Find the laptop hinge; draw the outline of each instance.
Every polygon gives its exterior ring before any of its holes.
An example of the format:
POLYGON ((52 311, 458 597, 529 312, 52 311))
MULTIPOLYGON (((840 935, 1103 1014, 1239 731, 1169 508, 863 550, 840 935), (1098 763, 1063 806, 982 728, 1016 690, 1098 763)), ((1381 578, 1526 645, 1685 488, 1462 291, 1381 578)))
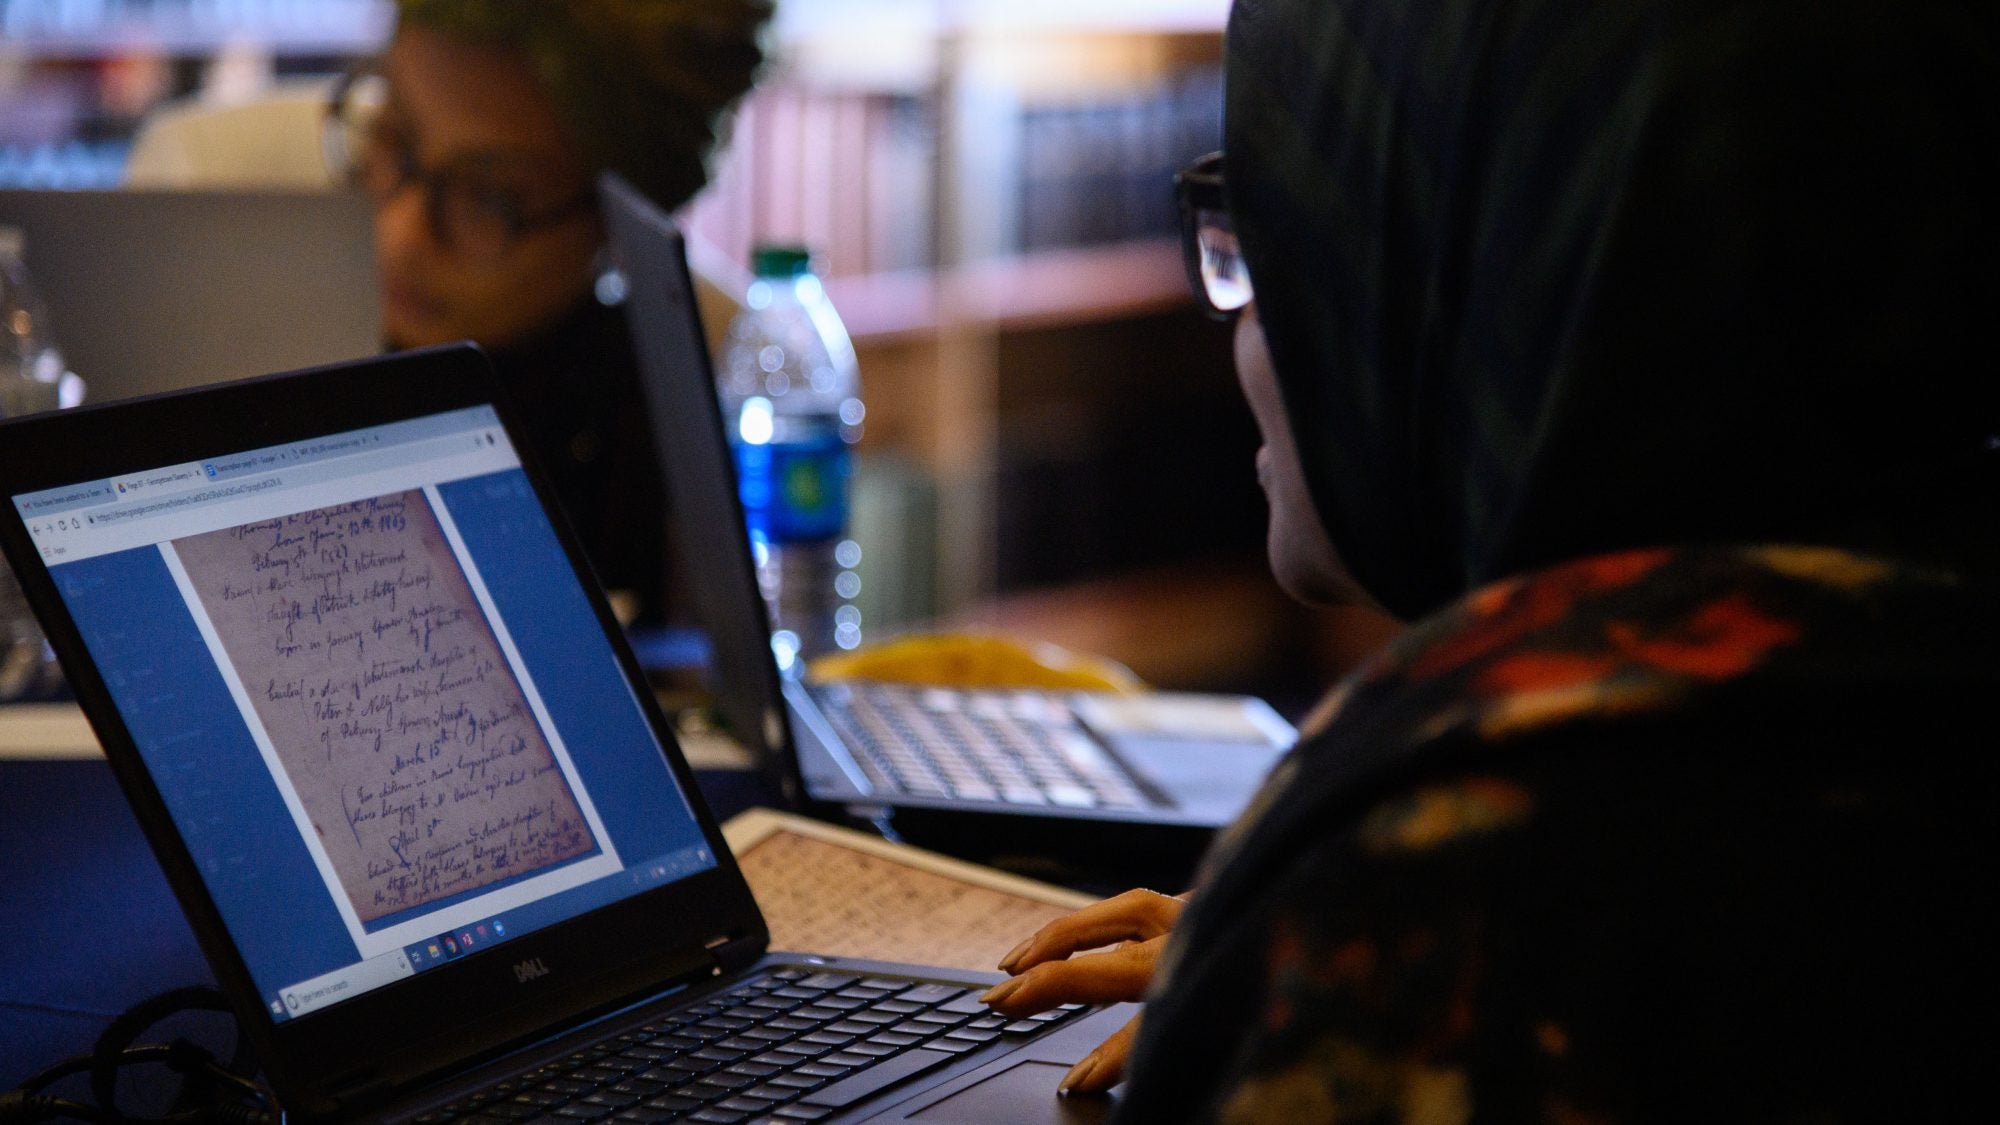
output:
POLYGON ((715 959, 718 970, 723 973, 732 973, 744 969, 753 964, 762 956, 764 945, 762 937, 740 937, 724 934, 712 938, 704 943, 704 947, 715 959))

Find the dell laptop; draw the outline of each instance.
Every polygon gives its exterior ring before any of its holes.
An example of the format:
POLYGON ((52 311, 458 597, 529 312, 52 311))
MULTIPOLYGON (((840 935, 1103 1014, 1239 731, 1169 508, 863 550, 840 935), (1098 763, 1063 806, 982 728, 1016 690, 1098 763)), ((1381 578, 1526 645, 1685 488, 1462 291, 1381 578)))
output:
POLYGON ((1055 1098, 1058 1077, 1130 1014, 1072 1008, 1007 1022, 976 1002, 990 975, 767 951, 768 930, 733 860, 481 353, 461 345, 0 423, 0 540, 286 1114, 296 1121, 618 1121, 1056 1121, 1104 1110, 1055 1098))
POLYGON ((1006 821, 1212 829, 1233 820, 1295 737, 1294 729, 1261 700, 1239 696, 929 689, 861 680, 817 684, 780 669, 774 651, 680 234, 668 216, 615 176, 605 176, 600 194, 614 252, 627 284, 625 302, 647 391, 683 572, 675 576, 711 642, 720 710, 732 733, 753 748, 797 800, 854 811, 880 824, 883 809, 927 815, 977 814, 975 835, 999 829, 1006 821))

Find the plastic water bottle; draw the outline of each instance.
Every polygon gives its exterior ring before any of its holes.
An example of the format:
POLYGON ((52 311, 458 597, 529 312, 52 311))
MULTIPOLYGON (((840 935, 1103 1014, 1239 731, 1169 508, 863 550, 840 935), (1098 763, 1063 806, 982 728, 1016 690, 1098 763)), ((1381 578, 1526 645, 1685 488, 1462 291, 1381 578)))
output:
POLYGON ((736 463, 739 485, 763 593, 772 614, 774 651, 782 668, 791 669, 800 658, 860 645, 862 620, 853 600, 860 590, 860 548, 848 535, 853 444, 859 440, 864 414, 854 348, 803 248, 768 245, 754 253, 755 280, 746 294, 744 309, 731 324, 718 377, 720 399, 736 463))
MULTIPOLYGON (((23 260, 23 237, 17 228, 0 228, 0 417, 14 417, 81 402, 84 382, 68 370, 49 330, 47 312, 31 284, 23 260)), ((0 702, 39 698, 56 694, 62 687, 61 671, 10 569, 0 562, 0 702)))

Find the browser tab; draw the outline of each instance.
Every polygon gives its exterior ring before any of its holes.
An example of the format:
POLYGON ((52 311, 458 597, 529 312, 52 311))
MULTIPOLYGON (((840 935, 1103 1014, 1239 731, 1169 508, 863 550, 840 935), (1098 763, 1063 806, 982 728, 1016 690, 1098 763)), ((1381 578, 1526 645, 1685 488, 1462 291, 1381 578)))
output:
POLYGON ((112 478, 110 484, 117 499, 124 500, 149 494, 191 487, 209 478, 201 463, 185 463, 112 478))
POLYGON ((292 460, 288 448, 276 447, 218 458, 200 463, 207 480, 225 480, 243 475, 271 471, 289 464, 292 460))

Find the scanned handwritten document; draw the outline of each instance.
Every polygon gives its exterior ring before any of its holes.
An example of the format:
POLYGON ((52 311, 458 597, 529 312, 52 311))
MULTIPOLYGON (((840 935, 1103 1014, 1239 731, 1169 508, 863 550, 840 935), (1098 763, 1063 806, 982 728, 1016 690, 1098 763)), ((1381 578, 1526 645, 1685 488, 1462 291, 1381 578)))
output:
POLYGON ((725 834, 769 926, 772 948, 992 971, 1001 957, 1042 925, 1094 901, 1087 896, 790 815, 755 808, 724 825, 725 834))
POLYGON ((554 865, 592 850, 597 844, 423 492, 414 490, 182 538, 172 543, 357 915, 364 923, 554 865))

